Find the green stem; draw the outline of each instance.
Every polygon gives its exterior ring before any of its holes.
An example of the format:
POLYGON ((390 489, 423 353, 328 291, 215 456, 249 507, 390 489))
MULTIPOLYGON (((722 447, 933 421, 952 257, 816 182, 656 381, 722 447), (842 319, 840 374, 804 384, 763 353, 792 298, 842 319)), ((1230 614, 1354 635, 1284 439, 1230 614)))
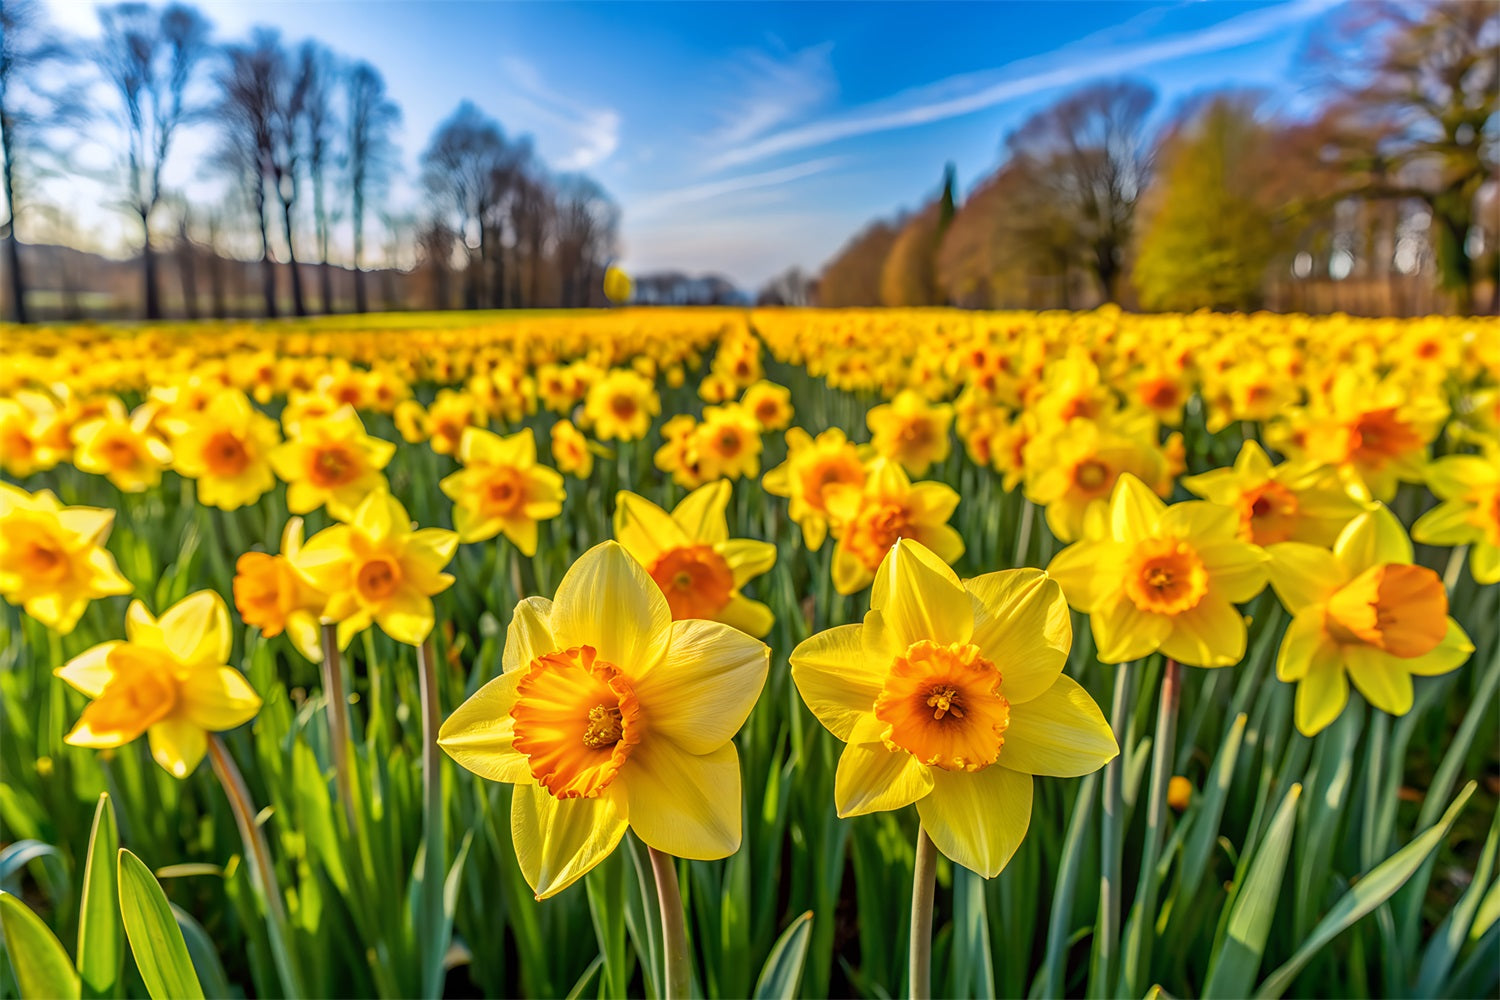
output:
POLYGON ((1036 509, 1035 505, 1029 500, 1023 500, 1021 517, 1013 566, 1018 567, 1026 566, 1036 509))
POLYGON ((932 931, 937 859, 937 849, 924 827, 919 826, 914 870, 910 936, 910 995, 913 1000, 931 1000, 931 984, 932 931))
POLYGON ((1444 586, 1451 598, 1459 581, 1464 560, 1469 550, 1469 546, 1465 544, 1453 547, 1446 565, 1443 577, 1444 586))
POLYGON ((1132 664, 1126 663, 1117 668, 1110 724, 1121 753, 1105 767, 1103 781, 1100 898, 1094 954, 1094 967, 1091 977, 1089 996, 1095 996, 1113 992, 1114 973, 1117 960, 1121 897, 1124 820, 1123 784, 1125 768, 1125 741, 1129 724, 1132 664))
POLYGON ((691 972, 684 913, 674 857, 654 848, 648 848, 657 890, 663 937, 664 967, 664 1000, 687 1000, 690 994, 691 972))
POLYGON ((329 739, 332 745, 337 792, 351 826, 354 821, 354 814, 348 757, 349 725, 336 623, 325 622, 322 626, 322 645, 323 649, 322 678, 327 717, 329 739))
POLYGON ((419 690, 423 721, 422 770, 424 794, 424 869, 421 905, 423 939, 430 951, 422 955, 424 996, 437 996, 441 994, 443 953, 447 947, 446 935, 435 935, 432 928, 442 927, 444 919, 444 878, 447 851, 439 748, 437 742, 441 719, 437 686, 438 680, 433 641, 430 635, 418 648, 419 690))
POLYGON ((287 945, 285 912, 282 895, 270 857, 270 852, 262 830, 255 820, 255 811, 246 782, 219 735, 210 733, 208 743, 208 751, 212 766, 229 803, 242 839, 245 850, 251 861, 254 880, 266 907, 273 952, 285 995, 291 997, 309 995, 302 986, 300 974, 295 959, 287 945))
POLYGON ((1168 657, 1161 685, 1157 734, 1153 754, 1146 841, 1144 845, 1133 922, 1130 932, 1132 948, 1125 957, 1126 965, 1122 979, 1122 991, 1130 995, 1143 995, 1156 931, 1158 884, 1157 864, 1165 834, 1167 795, 1173 771, 1175 734, 1180 697, 1182 666, 1174 659, 1168 657))

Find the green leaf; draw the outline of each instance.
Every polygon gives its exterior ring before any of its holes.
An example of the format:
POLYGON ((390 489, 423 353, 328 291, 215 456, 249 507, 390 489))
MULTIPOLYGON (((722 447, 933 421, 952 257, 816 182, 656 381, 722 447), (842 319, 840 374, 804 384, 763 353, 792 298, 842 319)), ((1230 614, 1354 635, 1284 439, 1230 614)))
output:
POLYGON ((753 996, 758 1000, 789 1000, 798 994, 798 989, 807 952, 813 919, 813 911, 808 911, 795 919, 777 940, 757 981, 753 996))
POLYGON ((1492 820, 1491 828, 1472 876, 1472 882, 1457 903, 1450 909, 1428 944, 1418 972, 1415 996, 1434 997, 1442 994, 1453 995, 1447 987, 1447 979, 1466 940, 1474 936, 1471 930, 1495 866, 1497 850, 1500 845, 1500 812, 1492 820))
POLYGON ((595 957, 586 968, 575 984, 566 996, 566 1000, 579 1000, 597 979, 604 962, 604 957, 600 955, 595 957))
POLYGON ((101 792, 93 820, 84 875, 77 944, 77 966, 86 996, 101 997, 112 995, 121 972, 123 960, 122 928, 120 922, 115 860, 118 850, 118 835, 115 815, 108 793, 101 792))
POLYGON ((1293 784, 1288 790, 1250 864, 1244 881, 1235 895, 1228 921, 1226 938, 1213 958, 1203 992, 1204 997, 1243 997, 1249 992, 1259 968, 1282 888, 1295 822, 1295 808, 1302 789, 1301 784, 1293 784))
POLYGON ((204 994, 194 970, 184 939, 164 892, 148 868, 130 850, 121 848, 118 857, 119 894, 121 915, 132 953, 148 992, 154 1000, 203 1000, 204 994))
POLYGON ((189 913, 172 903, 171 909, 184 938, 193 965, 207 995, 216 998, 229 998, 236 995, 229 983, 214 943, 204 928, 189 913))
POLYGON ((1358 880, 1334 905, 1313 930, 1310 936, 1290 959, 1266 978, 1255 995, 1258 1000, 1275 1000, 1283 995, 1310 960, 1337 936, 1391 897, 1441 844, 1464 806, 1475 791, 1476 783, 1470 781, 1437 824, 1425 831, 1358 880))
POLYGON ((0 925, 22 1000, 59 998, 74 1000, 80 996, 80 981, 64 948, 43 921, 13 894, 0 891, 0 925))

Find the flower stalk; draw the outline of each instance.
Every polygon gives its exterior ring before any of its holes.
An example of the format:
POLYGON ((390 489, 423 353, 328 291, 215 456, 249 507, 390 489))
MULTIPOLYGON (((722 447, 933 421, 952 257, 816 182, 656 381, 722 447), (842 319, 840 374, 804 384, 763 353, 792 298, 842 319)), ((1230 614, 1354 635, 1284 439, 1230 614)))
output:
POLYGON ((1182 667, 1175 659, 1167 658, 1161 685, 1156 735, 1151 772, 1147 826, 1135 907, 1136 918, 1130 930, 1131 939, 1122 980, 1122 991, 1128 993, 1143 992, 1150 963, 1155 930, 1154 923, 1159 885, 1156 871, 1165 835, 1168 790, 1172 776, 1175 753, 1176 729, 1181 689, 1182 667))
POLYGON ((686 1000, 690 993, 691 971, 683 906, 674 857, 655 848, 649 848, 661 917, 663 937, 664 972, 664 1000, 686 1000))
POLYGON ((352 827, 354 818, 348 750, 349 744, 349 724, 342 672, 341 655, 338 644, 337 624, 325 621, 322 625, 322 645, 323 649, 322 680, 327 711, 329 738, 332 745, 335 771, 335 781, 339 799, 352 827))
MULTIPOLYGON (((1121 895, 1124 824, 1123 780, 1126 763, 1123 752, 1104 767, 1103 810, 1100 897, 1090 996, 1113 993, 1104 985, 1113 982, 1115 965, 1118 960, 1118 947, 1121 895)), ((1110 720, 1115 740, 1123 749, 1131 711, 1132 663, 1125 663, 1117 670, 1110 720)))
POLYGON ((937 860, 937 848, 924 827, 919 826, 916 845, 909 947, 910 993, 912 1000, 931 1000, 931 981, 932 932, 937 860))

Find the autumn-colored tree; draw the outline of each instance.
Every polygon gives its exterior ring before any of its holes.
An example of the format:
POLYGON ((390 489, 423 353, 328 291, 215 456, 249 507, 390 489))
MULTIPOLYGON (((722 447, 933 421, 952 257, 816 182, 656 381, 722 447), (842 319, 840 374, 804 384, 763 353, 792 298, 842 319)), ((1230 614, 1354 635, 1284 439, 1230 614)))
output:
POLYGON ((1158 175, 1144 200, 1134 278, 1142 306, 1150 309, 1187 311, 1198 308, 1246 309, 1258 304, 1267 267, 1278 248, 1274 207, 1268 204, 1264 179, 1269 129, 1260 119, 1258 97, 1242 93, 1220 93, 1195 104, 1186 111, 1162 147, 1158 175))
POLYGON ((955 180, 953 166, 946 167, 942 191, 937 198, 909 219, 894 242, 883 264, 880 281, 880 302, 890 307, 913 307, 941 305, 946 303, 947 295, 939 279, 937 266, 938 250, 946 232, 956 214, 955 180))
POLYGON ((867 307, 880 305, 881 276, 885 261, 900 231, 901 219, 894 222, 876 220, 849 240, 825 267, 819 279, 818 304, 827 307, 867 307))
POLYGON ((1347 179, 1333 196, 1421 200, 1431 213, 1440 281, 1462 313, 1471 309, 1476 266, 1469 253, 1469 232, 1479 223, 1477 199, 1483 186, 1500 172, 1500 131, 1495 127, 1500 108, 1500 5, 1472 0, 1444 0, 1432 3, 1374 2, 1351 5, 1330 34, 1315 39, 1307 60, 1323 74, 1334 99, 1323 116, 1331 139, 1322 150, 1344 170, 1347 179))

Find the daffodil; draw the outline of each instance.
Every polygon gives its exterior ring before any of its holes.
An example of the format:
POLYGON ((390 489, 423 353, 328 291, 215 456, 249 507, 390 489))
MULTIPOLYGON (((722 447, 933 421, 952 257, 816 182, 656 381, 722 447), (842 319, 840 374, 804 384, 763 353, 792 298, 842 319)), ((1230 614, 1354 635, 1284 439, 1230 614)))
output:
POLYGON ((614 369, 590 387, 585 398, 585 412, 594 435, 602 440, 632 441, 644 437, 649 429, 652 417, 660 411, 660 400, 651 381, 631 370, 614 369))
POLYGON ((763 432, 784 430, 789 424, 794 415, 790 389, 767 381, 762 380, 751 385, 743 393, 739 403, 755 418, 763 432))
POLYGON ((1136 477, 1124 474, 1116 485, 1107 510, 1098 507, 1085 538, 1059 552, 1048 568, 1075 609, 1089 615, 1101 662, 1120 664, 1158 651, 1186 665, 1209 667, 1232 666, 1244 656, 1246 623, 1235 605, 1251 600, 1266 583, 1265 551, 1240 539, 1238 520, 1234 510, 1200 500, 1167 506, 1136 477))
POLYGON ((935 463, 947 459, 951 449, 950 429, 953 421, 953 407, 947 404, 931 405, 913 390, 904 390, 889 403, 878 405, 867 413, 866 422, 873 435, 872 444, 875 452, 899 462, 911 476, 921 476, 935 463))
POLYGON ((966 547, 960 534, 947 523, 959 503, 959 494, 949 485, 934 481, 912 483, 898 462, 881 456, 870 464, 864 486, 834 484, 825 488, 826 501, 837 539, 832 568, 834 586, 841 594, 853 594, 869 586, 887 552, 898 539, 908 538, 920 543, 949 565, 961 557, 966 547))
POLYGON ((439 487, 454 503, 453 522, 461 542, 483 541, 502 532, 526 557, 534 556, 537 546, 539 521, 557 517, 566 494, 560 473, 537 463, 535 436, 529 428, 503 438, 481 428, 467 427, 464 432, 457 455, 464 468, 440 481, 439 487))
POLYGON ((482 414, 476 400, 467 392, 444 389, 439 391, 433 402, 427 409, 425 423, 430 445, 437 454, 452 455, 457 453, 463 436, 469 427, 483 425, 482 414))
POLYGON ((1292 540, 1329 547, 1346 524, 1363 509, 1363 505, 1349 495, 1329 469, 1288 464, 1274 466, 1260 445, 1252 440, 1244 443, 1233 467, 1183 478, 1182 485, 1197 496, 1237 511, 1242 540, 1261 546, 1292 540))
POLYGON ((180 474, 197 481, 197 500, 206 505, 231 511, 252 504, 275 486, 275 476, 269 462, 269 453, 280 443, 276 421, 255 410, 242 392, 231 390, 216 394, 200 412, 162 421, 172 437, 173 468, 180 474))
POLYGON ((249 721, 258 711, 262 701, 240 672, 227 665, 233 643, 228 613, 222 598, 213 591, 198 591, 172 606, 157 620, 139 600, 131 604, 126 617, 126 640, 100 643, 54 671, 56 675, 92 700, 65 739, 69 745, 101 749, 121 746, 146 733, 154 760, 178 779, 190 775, 206 753, 208 733, 233 729, 249 721))
POLYGON ((810 711, 845 744, 835 778, 835 802, 841 818, 916 805, 924 830, 946 857, 987 878, 999 874, 1016 850, 1029 827, 1034 775, 1069 777, 1094 772, 1119 753, 1111 729, 1087 692, 1063 672, 1071 644, 1071 623, 1059 584, 1035 568, 1003 571, 961 582, 941 558, 918 543, 902 538, 881 563, 864 623, 833 628, 801 643, 791 655, 792 678, 810 711))
POLYGON ((1128 419, 1106 425, 1078 417, 1029 438, 1025 445, 1025 495, 1034 503, 1045 508, 1047 523, 1058 539, 1067 543, 1080 537, 1089 508, 1105 504, 1122 476, 1129 474, 1155 486, 1163 479, 1165 457, 1154 442, 1154 420, 1128 419))
POLYGON ((23 479, 36 473, 50 470, 72 453, 71 443, 64 434, 60 437, 53 432, 60 422, 58 408, 50 398, 37 392, 17 392, 14 398, 0 398, 0 468, 10 475, 23 479))
POLYGON ((799 426, 786 431, 787 458, 781 465, 765 474, 762 481, 763 488, 771 495, 790 498, 788 514, 799 525, 805 545, 814 552, 820 548, 828 532, 830 515, 827 505, 827 490, 837 484, 857 488, 863 488, 867 474, 860 448, 849 442, 841 429, 831 427, 814 438, 799 426))
POLYGON ((551 452, 554 463, 559 471, 582 480, 587 480, 593 471, 594 454, 588 440, 570 420, 559 420, 553 424, 550 433, 551 452))
POLYGON ((347 524, 334 525, 313 536, 293 559, 293 567, 327 599, 322 615, 325 621, 337 622, 338 647, 345 648, 352 637, 374 623, 396 641, 416 646, 425 640, 434 626, 435 618, 431 597, 452 585, 454 577, 442 571, 454 555, 459 539, 455 532, 437 528, 414 530, 405 508, 385 491, 372 492, 354 511, 347 524))
POLYGON ((1476 582, 1487 585, 1500 582, 1500 447, 1493 446, 1481 455, 1451 455, 1437 460, 1428 468, 1427 481, 1430 489, 1442 502, 1421 516, 1413 526, 1412 538, 1424 544, 1449 545, 1470 544, 1470 568, 1476 582))
POLYGON ((144 404, 128 414, 118 399, 110 398, 104 414, 75 424, 72 433, 75 446, 73 462, 82 471, 104 475, 122 492, 137 493, 159 484, 163 470, 170 464, 172 457, 169 449, 152 428, 156 413, 152 405, 144 404))
POLYGON ((113 557, 104 546, 114 522, 114 511, 87 507, 64 507, 49 490, 32 494, 0 482, 0 595, 58 634, 70 634, 90 601, 103 597, 131 593, 132 586, 120 573, 113 557))
POLYGON ((709 860, 732 855, 741 841, 741 780, 733 737, 752 709, 768 674, 769 648, 730 626, 701 620, 672 622, 668 602, 647 572, 616 542, 606 542, 587 551, 566 573, 552 602, 535 596, 520 602, 508 630, 501 675, 482 687, 444 722, 438 744, 461 765, 485 778, 515 784, 510 825, 521 870, 539 899, 567 888, 611 853, 629 827, 651 848, 680 857, 709 860))
POLYGON ((307 513, 326 505, 330 514, 337 518, 344 519, 369 495, 385 486, 386 481, 382 471, 393 456, 396 446, 391 442, 369 436, 356 412, 346 405, 325 418, 299 420, 287 440, 269 453, 269 460, 277 475, 288 483, 287 504, 291 513, 307 513))
POLYGON ((1295 721, 1302 734, 1313 736, 1334 721, 1347 705, 1350 680, 1372 705, 1392 715, 1404 715, 1413 704, 1413 677, 1451 672, 1467 660, 1474 647, 1458 623, 1448 615, 1448 598, 1441 579, 1430 569, 1413 565, 1413 549, 1405 530, 1389 509, 1382 506, 1355 517, 1339 536, 1332 550, 1297 542, 1270 546, 1270 583, 1293 618, 1284 635, 1277 660, 1277 677, 1296 684, 1295 721))
POLYGON ((236 608, 245 623, 259 628, 264 636, 274 637, 285 632, 302 655, 315 663, 323 659, 319 622, 327 599, 312 587, 294 568, 303 544, 303 520, 299 517, 291 517, 282 531, 280 553, 246 552, 238 557, 232 587, 236 608))
POLYGON ((693 491, 669 513, 648 500, 625 490, 617 495, 614 519, 615 538, 648 572, 667 599, 674 620, 707 619, 726 623, 758 638, 769 633, 775 618, 766 604, 746 598, 739 590, 745 583, 769 570, 776 560, 776 547, 769 542, 729 538, 726 510, 732 493, 729 481, 721 479, 693 491))
POLYGON ((707 480, 726 478, 754 477, 759 475, 762 446, 760 424, 747 408, 737 404, 706 407, 689 446, 701 476, 707 480))

